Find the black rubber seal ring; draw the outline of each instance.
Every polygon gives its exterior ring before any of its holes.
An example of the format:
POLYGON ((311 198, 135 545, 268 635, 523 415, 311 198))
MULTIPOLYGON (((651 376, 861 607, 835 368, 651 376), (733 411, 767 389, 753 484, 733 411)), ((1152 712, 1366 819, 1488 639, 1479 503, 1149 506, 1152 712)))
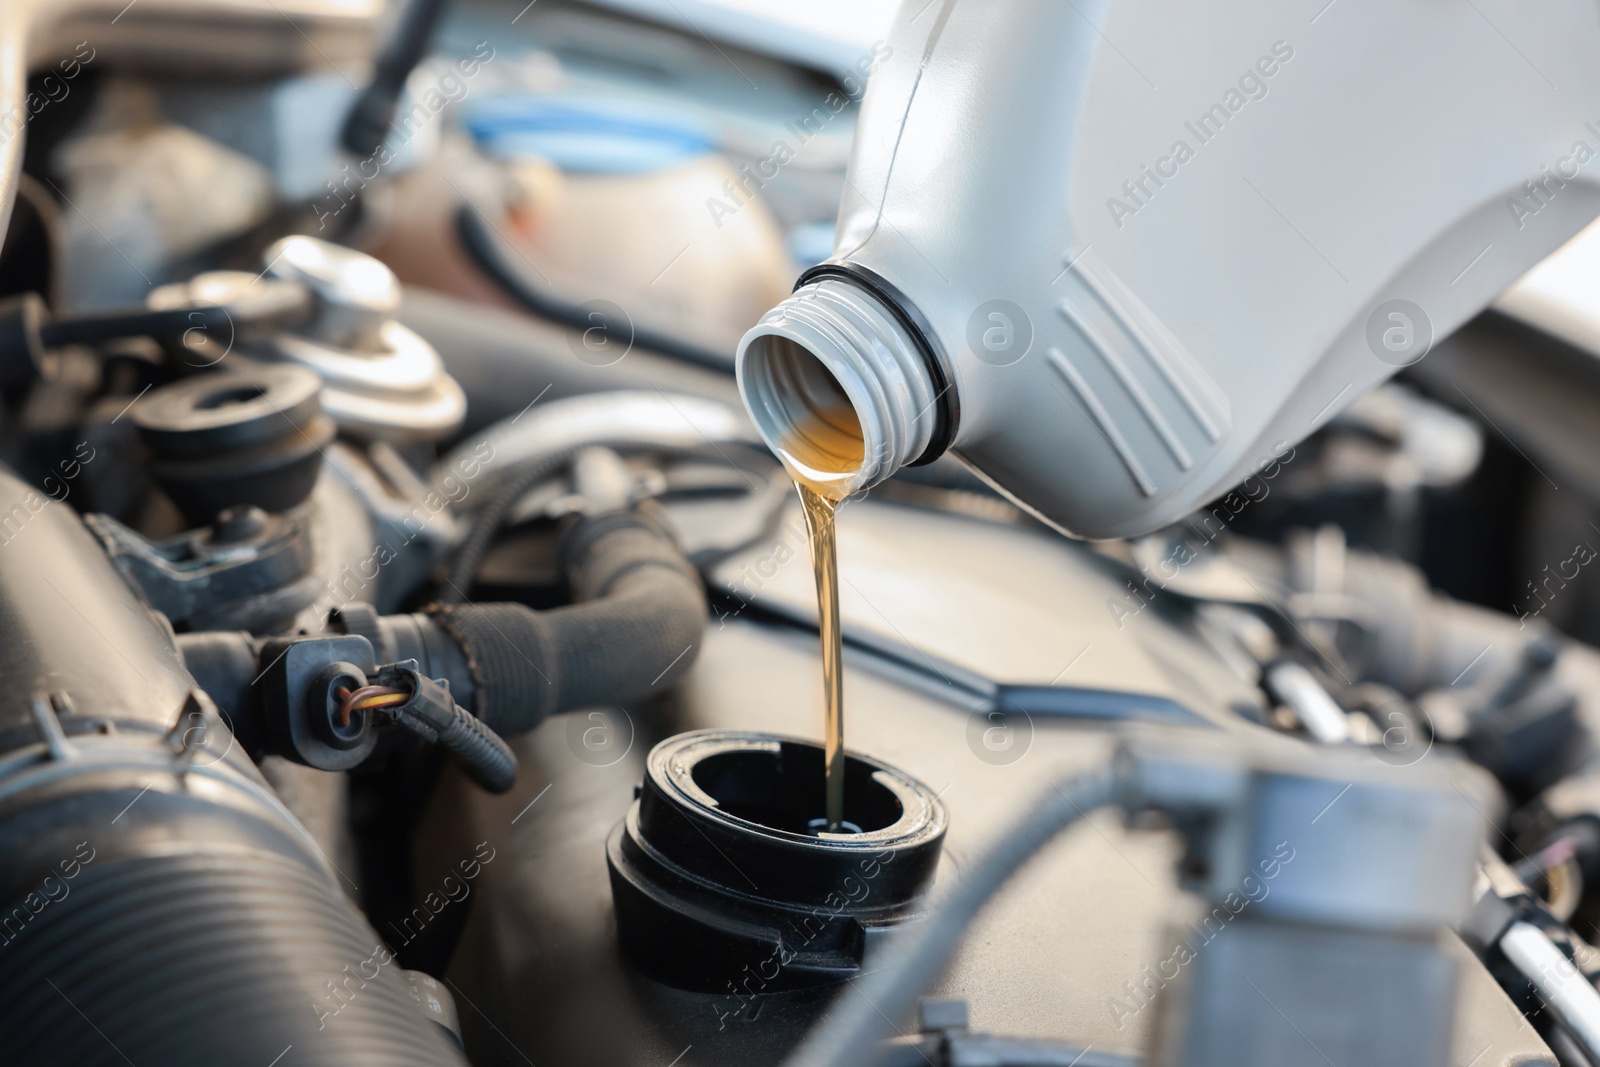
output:
POLYGON ((938 343, 932 327, 910 299, 891 283, 873 271, 857 264, 837 261, 826 261, 810 268, 801 274, 795 285, 795 291, 813 281, 829 278, 847 279, 865 289, 880 300, 912 339, 935 387, 935 421, 928 445, 920 455, 906 466, 922 466, 933 462, 945 453, 955 438, 959 424, 960 410, 949 359, 938 343))

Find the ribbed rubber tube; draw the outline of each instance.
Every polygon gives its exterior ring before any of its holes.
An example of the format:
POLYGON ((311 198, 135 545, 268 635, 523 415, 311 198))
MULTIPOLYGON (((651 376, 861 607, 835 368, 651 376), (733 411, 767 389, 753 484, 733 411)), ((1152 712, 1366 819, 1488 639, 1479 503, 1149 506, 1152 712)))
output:
POLYGON ((563 555, 575 599, 574 605, 542 612, 518 604, 436 605, 428 611, 466 653, 473 681, 475 714, 500 736, 511 736, 529 731, 550 714, 572 709, 628 703, 669 686, 693 662, 704 635, 708 610, 699 577, 668 534, 634 512, 614 512, 582 520, 564 539, 563 555))
POLYGON ((452 561, 439 596, 440 603, 458 603, 466 600, 468 592, 493 542, 516 503, 533 488, 562 469, 571 458, 571 452, 565 450, 540 458, 512 476, 508 483, 499 489, 473 518, 468 535, 452 561))
POLYGON ((276 1062, 333 1067, 434 1067, 466 1064, 453 1040, 411 1002, 396 962, 352 905, 301 863, 268 852, 239 850, 136 857, 83 870, 64 898, 47 904, 0 952, 0 1057, 6 1064, 155 1067, 276 1062))

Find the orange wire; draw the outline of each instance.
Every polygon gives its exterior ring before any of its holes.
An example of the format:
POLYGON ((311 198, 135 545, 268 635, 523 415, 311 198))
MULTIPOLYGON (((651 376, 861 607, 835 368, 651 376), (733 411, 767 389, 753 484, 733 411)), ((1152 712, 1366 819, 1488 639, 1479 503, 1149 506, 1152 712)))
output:
POLYGON ((403 704, 410 699, 411 694, 404 690, 392 687, 373 685, 360 687, 353 691, 343 687, 335 691, 341 702, 336 713, 338 723, 342 727, 349 724, 351 714, 355 710, 368 710, 376 708, 403 704))
POLYGON ((352 708, 364 710, 398 705, 406 703, 410 698, 410 694, 404 693, 393 694, 369 697, 353 703, 352 708))

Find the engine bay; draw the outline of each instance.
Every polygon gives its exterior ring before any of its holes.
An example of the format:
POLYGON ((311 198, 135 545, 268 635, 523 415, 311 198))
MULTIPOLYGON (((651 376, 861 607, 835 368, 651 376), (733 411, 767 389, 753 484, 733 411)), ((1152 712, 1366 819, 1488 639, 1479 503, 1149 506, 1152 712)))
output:
MULTIPOLYGON (((772 342, 772 367, 737 361, 795 290, 851 281, 834 238, 869 80, 906 54, 893 2, 809 13, 734 3, 372 0, 8 4, 0 156, 14 200, 0 253, 0 933, 0 1064, 916 1065, 970 1067, 1298 1064, 1581 1067, 1600 1062, 1600 570, 1600 348, 1589 230, 1372 390, 1335 397, 1308 436, 1262 450, 1230 490, 1148 535, 1079 540, 1016 491, 1038 472, 978 469, 990 436, 961 445, 954 371, 920 348, 944 388, 905 394, 943 421, 919 431, 877 416, 772 342), (826 588, 796 483, 829 470, 780 447, 754 394, 845 413, 847 474, 896 449, 895 469, 835 488, 837 575, 826 588)), ((994 300, 973 314, 976 357, 997 373, 1030 354, 990 328, 994 300)), ((856 279, 890 307, 897 290, 863 268, 856 279)), ((1067 364, 1060 398, 1095 396, 1067 364)), ((1067 479, 1088 453, 1063 451, 1048 464, 1067 479)), ((1135 488, 1143 470, 1106 434, 1135 488)), ((1189 460, 1180 419, 1166 446, 1189 460)))

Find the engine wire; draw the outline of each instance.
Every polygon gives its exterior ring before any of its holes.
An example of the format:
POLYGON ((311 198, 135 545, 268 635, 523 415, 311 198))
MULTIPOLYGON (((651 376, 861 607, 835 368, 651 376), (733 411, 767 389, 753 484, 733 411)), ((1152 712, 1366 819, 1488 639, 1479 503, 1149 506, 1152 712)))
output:
POLYGON ((337 710, 337 721, 341 727, 347 726, 354 711, 366 711, 405 704, 411 698, 411 694, 405 690, 389 686, 369 685, 352 690, 342 687, 335 692, 341 701, 337 710))

